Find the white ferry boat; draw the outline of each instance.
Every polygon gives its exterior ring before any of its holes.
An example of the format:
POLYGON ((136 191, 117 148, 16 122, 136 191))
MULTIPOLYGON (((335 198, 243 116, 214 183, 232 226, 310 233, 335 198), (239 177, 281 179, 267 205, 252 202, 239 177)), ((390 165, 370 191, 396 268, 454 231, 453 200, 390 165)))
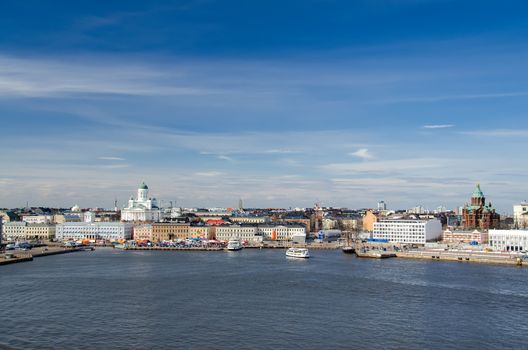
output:
POLYGON ((227 249, 227 250, 232 251, 237 251, 242 249, 243 247, 239 240, 231 240, 228 242, 227 249))
POLYGON ((310 257, 308 249, 302 248, 290 248, 286 251, 286 255, 287 257, 300 258, 308 258, 310 257))

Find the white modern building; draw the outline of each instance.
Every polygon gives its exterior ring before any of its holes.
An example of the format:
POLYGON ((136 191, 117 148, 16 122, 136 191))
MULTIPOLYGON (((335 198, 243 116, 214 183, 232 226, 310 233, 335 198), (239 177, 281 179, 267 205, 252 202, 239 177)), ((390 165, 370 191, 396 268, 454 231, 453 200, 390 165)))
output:
POLYGON ((489 230, 489 244, 492 249, 499 251, 523 251, 528 250, 528 230, 489 230))
POLYGON ((133 228, 133 223, 109 222, 95 222, 91 223, 79 222, 67 222, 69 223, 58 224, 56 227, 56 238, 59 240, 79 240, 83 239, 98 240, 108 240, 112 241, 119 240, 127 240, 132 238, 133 228))
POLYGON ((243 225, 230 225, 228 226, 218 226, 216 229, 216 239, 223 241, 235 240, 237 239, 242 241, 257 242, 262 242, 263 238, 258 232, 257 226, 243 225))
POLYGON ((424 244, 429 241, 433 241, 441 239, 442 235, 442 226, 440 221, 436 219, 428 220, 414 220, 400 219, 398 220, 383 220, 374 223, 373 233, 372 237, 376 239, 385 239, 391 242, 404 243, 424 244))
POLYGON ((528 228, 528 203, 526 202, 522 202, 522 203, 515 205, 513 205, 513 214, 514 224, 515 228, 528 228))
POLYGON ((379 203, 378 201, 377 207, 378 211, 386 211, 387 209, 387 205, 384 201, 380 201, 379 203))
POLYGON ((161 211, 158 207, 156 198, 149 198, 148 195, 149 190, 147 185, 143 182, 139 187, 137 193, 137 200, 131 197, 126 208, 122 209, 121 214, 121 221, 152 221, 156 222, 160 220, 161 215, 161 211))

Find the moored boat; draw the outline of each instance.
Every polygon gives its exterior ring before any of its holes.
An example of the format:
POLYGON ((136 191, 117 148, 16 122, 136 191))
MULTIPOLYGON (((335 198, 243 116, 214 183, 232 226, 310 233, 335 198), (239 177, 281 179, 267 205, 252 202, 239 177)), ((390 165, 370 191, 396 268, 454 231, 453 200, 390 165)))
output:
POLYGON ((343 247, 342 248, 342 252, 347 254, 351 254, 355 253, 355 249, 353 247, 349 246, 345 246, 343 247))
POLYGON ((290 248, 286 251, 286 255, 287 257, 300 258, 308 258, 310 257, 308 249, 304 248, 290 248))
POLYGON ((232 251, 237 251, 242 249, 243 247, 239 240, 231 240, 228 242, 227 249, 227 250, 232 251))

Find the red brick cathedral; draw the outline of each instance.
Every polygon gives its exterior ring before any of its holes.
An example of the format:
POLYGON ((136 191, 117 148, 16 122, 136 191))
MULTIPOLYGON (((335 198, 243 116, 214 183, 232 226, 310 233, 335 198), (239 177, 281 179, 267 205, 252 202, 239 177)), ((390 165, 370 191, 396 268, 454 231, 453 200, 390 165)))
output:
POLYGON ((466 228, 479 228, 485 230, 492 228, 498 228, 500 220, 500 215, 497 214, 491 203, 486 204, 484 196, 480 188, 480 184, 477 184, 471 198, 471 204, 466 204, 462 211, 462 225, 466 228))

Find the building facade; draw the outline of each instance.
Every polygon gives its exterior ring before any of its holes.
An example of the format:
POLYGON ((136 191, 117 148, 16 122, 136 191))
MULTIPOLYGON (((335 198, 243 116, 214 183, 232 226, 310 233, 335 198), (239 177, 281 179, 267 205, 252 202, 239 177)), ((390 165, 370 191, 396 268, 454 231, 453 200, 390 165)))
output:
POLYGON ((215 237, 216 228, 213 226, 202 225, 200 226, 189 226, 189 237, 192 238, 210 239, 214 239, 215 237))
POLYGON ((439 240, 442 235, 442 226, 440 221, 436 219, 428 220, 413 220, 400 219, 396 220, 383 220, 374 223, 373 232, 372 237, 376 239, 385 239, 391 242, 403 243, 424 244, 429 241, 439 240))
POLYGON ((134 226, 134 232, 133 237, 135 241, 147 240, 153 242, 180 240, 185 239, 190 237, 190 228, 189 224, 181 223, 152 223, 150 224, 146 224, 138 225, 134 226))
POLYGON ((9 241, 32 240, 51 240, 55 238, 56 229, 55 225, 49 224, 31 224, 24 221, 19 222, 11 222, 4 224, 4 235, 5 239, 9 241))
POLYGON ((367 210, 369 211, 366 211, 362 221, 363 226, 363 230, 367 231, 368 232, 372 232, 374 229, 374 223, 378 222, 378 217, 374 214, 372 210, 367 210))
POLYGON ((302 237, 306 238, 306 228, 302 225, 259 225, 257 228, 257 233, 263 237, 263 240, 271 240, 290 241, 294 240, 294 237, 302 237))
POLYGON ((231 222, 241 224, 262 224, 270 222, 270 218, 267 216, 231 216, 229 219, 231 222))
POLYGON ((462 210, 462 226, 465 228, 478 228, 484 230, 494 228, 498 228, 500 220, 500 216, 495 210, 490 203, 486 203, 484 194, 482 192, 479 184, 478 183, 472 195, 470 204, 466 204, 462 210))
POLYGON ((492 249, 499 251, 512 251, 517 252, 524 251, 528 250, 528 230, 489 230, 489 244, 492 249))
POLYGON ((223 241, 236 240, 234 239, 245 241, 254 242, 252 243, 262 242, 263 236, 258 234, 257 226, 245 225, 230 225, 228 226, 220 226, 216 227, 216 239, 223 241))
POLYGON ((135 222, 143 221, 143 222, 147 221, 156 222, 160 220, 161 216, 161 211, 158 207, 156 198, 152 198, 148 197, 149 190, 147 185, 143 182, 139 187, 137 191, 137 200, 131 197, 126 208, 123 208, 121 212, 121 221, 137 221, 135 222))
POLYGON ((457 231, 445 230, 443 233, 443 243, 465 243, 476 242, 479 244, 488 244, 488 233, 477 231, 479 230, 469 231, 457 231))
POLYGON ((522 202, 522 203, 515 205, 513 205, 513 211, 514 227, 518 229, 523 229, 528 228, 528 203, 526 202, 522 202))
POLYGON ((53 222, 53 216, 51 215, 26 215, 22 217, 22 221, 26 222, 30 224, 48 224, 53 222))
POLYGON ((127 240, 132 238, 133 228, 133 224, 129 223, 115 222, 96 222, 92 223, 76 222, 67 222, 69 223, 57 224, 56 229, 56 238, 59 240, 80 240, 84 239, 95 240, 105 240, 112 241, 127 240))

